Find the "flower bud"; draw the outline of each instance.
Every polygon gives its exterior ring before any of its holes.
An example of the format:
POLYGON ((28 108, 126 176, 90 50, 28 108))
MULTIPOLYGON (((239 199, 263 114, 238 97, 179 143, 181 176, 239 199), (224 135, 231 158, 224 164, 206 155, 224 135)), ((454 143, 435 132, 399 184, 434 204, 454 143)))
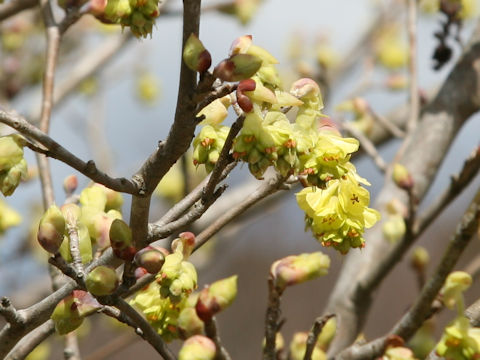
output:
POLYGON ((64 178, 63 185, 64 190, 67 195, 67 196, 73 194, 77 188, 78 186, 78 179, 76 175, 70 175, 64 178))
POLYGON ((200 123, 200 125, 217 125, 223 122, 228 115, 227 107, 229 106, 231 101, 229 96, 225 96, 225 97, 215 100, 201 110, 197 115, 197 117, 204 116, 204 119, 200 123))
POLYGON ((182 338, 186 339, 194 335, 198 335, 203 334, 204 330, 204 324, 202 320, 198 317, 196 311, 194 307, 187 307, 182 309, 179 315, 177 322, 178 329, 182 338))
POLYGON ((78 328, 82 324, 84 317, 98 310, 101 306, 91 295, 84 291, 80 290, 74 290, 72 293, 59 302, 52 313, 51 318, 54 322, 57 333, 63 335, 68 333, 78 328))
POLYGON ((298 284, 327 274, 330 263, 329 257, 319 252, 309 254, 305 253, 297 256, 288 256, 273 263, 271 267, 270 273, 274 281, 276 288, 282 291, 288 286, 298 284))
MULTIPOLYGON (((92 260, 92 246, 90 237, 87 226, 80 222, 76 224, 79 243, 79 249, 82 263, 85 264, 92 260)), ((73 260, 70 250, 70 240, 69 236, 64 236, 64 239, 59 249, 59 252, 64 259, 68 262, 72 262, 73 260)))
POLYGON ((106 266, 97 266, 87 274, 85 281, 86 286, 88 291, 92 294, 98 296, 103 296, 112 294, 118 286, 119 281, 116 273, 114 269, 110 267, 106 266))
POLYGON ((413 353, 409 348, 403 347, 391 347, 386 350, 386 351, 382 359, 387 360, 414 360, 416 359, 413 353))
POLYGON ((218 78, 224 81, 233 82, 239 81, 250 78, 252 76, 259 70, 262 64, 262 60, 256 56, 247 54, 236 54, 227 59, 224 60, 217 65, 214 70, 213 75, 218 78))
POLYGON ((231 305, 237 294, 237 275, 214 282, 211 286, 205 288, 201 291, 195 308, 197 313, 198 317, 204 321, 208 321, 217 313, 231 305))
POLYGON ((463 292, 469 288, 472 283, 472 277, 468 273, 461 271, 454 271, 449 274, 440 292, 444 303, 448 308, 452 309, 463 292))
POLYGON ((309 78, 302 78, 293 83, 290 90, 291 94, 300 99, 308 99, 312 97, 317 97, 320 93, 320 89, 317 83, 313 80, 309 78))
POLYGON ((88 5, 88 12, 95 16, 98 16, 103 14, 107 5, 108 1, 109 0, 89 0, 88 5))
POLYGON ((25 142, 24 138, 16 134, 0 137, 0 172, 6 171, 16 164, 20 162, 23 158, 23 147, 25 142))
MULTIPOLYGON (((294 360, 303 360, 305 355, 307 339, 308 339, 308 333, 304 332, 298 332, 293 335, 293 337, 289 347, 291 359, 294 360)), ((311 359, 314 360, 326 360, 326 354, 317 346, 318 342, 313 351, 311 359)))
POLYGON ((392 176, 394 181, 396 185, 405 190, 407 190, 412 189, 414 185, 414 181, 413 178, 406 167, 401 164, 397 163, 395 163, 393 169, 393 174, 392 176))
POLYGON ((56 205, 50 206, 42 217, 40 221, 37 235, 37 239, 40 245, 47 251, 51 253, 56 253, 59 249, 62 243, 64 237, 65 227, 65 220, 60 210, 56 205))
POLYGON ((208 70, 211 65, 211 56, 209 52, 205 48, 203 44, 196 35, 192 33, 187 40, 184 47, 183 55, 183 59, 185 63, 191 70, 196 71, 202 73, 208 70))
POLYGON ((0 190, 4 196, 8 196, 12 195, 15 190, 18 186, 22 180, 26 179, 27 175, 27 165, 26 160, 22 158, 18 163, 12 166, 9 170, 5 172, 0 175, 0 190))
POLYGON ((118 192, 106 187, 106 186, 100 184, 96 184, 93 186, 102 189, 106 197, 105 207, 105 211, 107 212, 111 210, 114 210, 121 211, 121 210, 123 203, 123 198, 122 194, 118 192))
POLYGON ((180 350, 178 358, 180 360, 214 360, 216 353, 216 347, 213 341, 206 337, 201 335, 196 335, 187 339, 180 350))
POLYGON ((402 216, 397 214, 398 215, 390 215, 384 223, 382 228, 383 234, 387 240, 388 240, 392 243, 395 243, 401 239, 402 239, 405 234, 406 230, 405 220, 402 216))
POLYGON ((327 320, 320 333, 317 340, 317 344, 322 350, 326 351, 328 348, 330 343, 333 339, 336 333, 337 323, 336 317, 331 317, 331 318, 327 320))
POLYGON ((231 56, 236 54, 243 53, 243 54, 247 52, 249 47, 252 45, 252 35, 245 35, 237 38, 233 41, 230 50, 229 55, 231 56))
POLYGON ((80 196, 80 203, 85 207, 90 207, 95 209, 99 211, 104 211, 107 201, 107 197, 105 193, 101 187, 97 186, 86 187, 81 193, 80 196))
POLYGON ((413 252, 411 258, 411 262, 410 262, 412 267, 420 271, 424 270, 428 264, 430 260, 430 257, 428 252, 424 247, 418 246, 413 250, 413 252))
POLYGON ((2 200, 0 200, 0 234, 2 234, 9 228, 18 225, 22 220, 22 219, 19 213, 18 213, 13 209, 9 207, 7 203, 2 200))
POLYGON ((245 93, 244 95, 244 91, 251 91, 255 90, 256 86, 256 82, 252 79, 246 79, 241 81, 238 85, 236 92, 237 102, 241 109, 245 112, 251 112, 253 109, 253 104, 250 98, 245 93))
POLYGON ((132 242, 132 234, 131 230, 128 226, 124 221, 119 219, 115 219, 112 223, 110 227, 109 236, 112 249, 115 255, 121 259, 130 261, 133 260, 136 250, 132 242))
POLYGON ((153 274, 158 273, 161 269, 165 261, 165 256, 162 252, 155 248, 151 246, 147 246, 146 248, 142 249, 135 254, 134 260, 137 265, 145 269, 148 273, 153 274))
POLYGON ((171 247, 173 252, 178 252, 182 253, 183 257, 184 260, 189 259, 188 258, 191 254, 193 251, 195 244, 195 235, 191 232, 183 232, 179 234, 179 238, 176 239, 172 242, 171 247))

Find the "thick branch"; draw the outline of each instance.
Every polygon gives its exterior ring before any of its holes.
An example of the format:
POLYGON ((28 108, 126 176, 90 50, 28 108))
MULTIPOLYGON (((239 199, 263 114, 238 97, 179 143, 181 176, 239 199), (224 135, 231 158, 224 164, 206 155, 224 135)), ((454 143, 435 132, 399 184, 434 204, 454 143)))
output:
MULTIPOLYGON (((414 195, 420 201, 424 196, 432 182, 445 155, 458 131, 465 121, 480 108, 480 67, 478 63, 480 56, 480 25, 474 32, 470 45, 466 47, 464 54, 452 71, 434 100, 422 112, 419 123, 412 135, 412 139, 405 151, 401 160, 407 167, 415 182, 414 195)), ((370 296, 406 251, 414 239, 408 238, 396 246, 392 246, 383 238, 381 222, 366 234, 366 248, 361 252, 350 252, 345 262, 339 279, 330 297, 327 307, 328 312, 336 313, 339 319, 337 335, 331 347, 331 353, 334 354, 346 346, 351 344, 362 327, 371 303, 370 296)), ((374 206, 386 215, 386 204, 395 197, 407 204, 408 199, 405 193, 396 187, 392 180, 388 179, 374 206)))

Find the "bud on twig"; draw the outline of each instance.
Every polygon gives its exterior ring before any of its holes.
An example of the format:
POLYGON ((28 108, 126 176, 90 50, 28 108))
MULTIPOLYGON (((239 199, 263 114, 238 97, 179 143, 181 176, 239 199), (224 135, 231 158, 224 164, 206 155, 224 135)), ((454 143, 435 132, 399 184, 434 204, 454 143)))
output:
POLYGON ((214 70, 213 75, 218 78, 224 81, 231 82, 241 81, 242 80, 247 79, 254 75, 260 68, 262 64, 262 60, 258 57, 253 55, 245 54, 236 54, 227 59, 224 60, 217 65, 214 70))
POLYGON ((237 292, 237 276, 235 275, 228 278, 220 280, 205 288, 201 291, 196 306, 196 310, 198 317, 204 321, 208 321, 217 313, 229 306, 235 299, 237 292))
POLYGON ((47 251, 51 253, 56 253, 59 249, 61 245, 64 238, 65 228, 65 220, 60 210, 55 204, 49 207, 42 217, 40 221, 37 235, 37 239, 40 245, 47 251))
POLYGON ((119 219, 115 219, 112 223, 110 228, 109 235, 112 249, 115 255, 121 259, 130 261, 133 260, 136 250, 133 245, 132 238, 132 234, 131 230, 128 226, 124 221, 119 219))
POLYGON ((114 269, 110 267, 106 266, 98 266, 91 270, 88 274, 85 281, 86 286, 88 291, 92 294, 98 296, 103 296, 113 294, 117 287, 119 283, 117 275, 114 269))
POLYGON ((183 59, 185 63, 191 70, 196 71, 202 73, 208 70, 211 65, 211 56, 209 52, 205 48, 203 44, 196 35, 192 33, 187 40, 184 47, 183 55, 183 59))
POLYGON ((208 360, 214 360, 216 352, 216 347, 214 342, 207 337, 200 335, 196 335, 187 339, 180 350, 179 355, 179 360, 191 360, 195 359, 208 360))

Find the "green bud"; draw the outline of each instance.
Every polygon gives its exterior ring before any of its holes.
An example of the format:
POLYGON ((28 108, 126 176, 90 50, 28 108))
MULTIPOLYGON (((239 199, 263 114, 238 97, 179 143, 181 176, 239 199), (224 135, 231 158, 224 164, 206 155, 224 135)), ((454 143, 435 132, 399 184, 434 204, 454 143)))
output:
POLYGON ((428 264, 430 260, 430 257, 428 252, 424 247, 418 246, 413 251, 411 258, 411 266, 416 269, 421 270, 425 269, 428 264))
POLYGON ((177 320, 177 324, 181 337, 185 339, 190 337, 194 335, 198 335, 203 334, 204 330, 204 323, 197 315, 195 308, 191 307, 187 307, 182 309, 177 320))
POLYGON ((93 186, 102 189, 106 197, 105 210, 107 212, 111 210, 114 210, 121 211, 121 210, 123 203, 123 198, 122 194, 118 192, 108 188, 103 185, 99 184, 96 184, 93 186))
POLYGON ((328 348, 330 343, 333 339, 334 338, 336 333, 337 323, 336 317, 331 317, 325 324, 321 332, 318 337, 317 342, 317 346, 319 346, 322 350, 326 351, 328 348))
POLYGON ((6 172, 0 173, 0 190, 4 196, 8 196, 12 195, 15 190, 18 186, 22 180, 26 179, 27 175, 27 165, 26 160, 22 158, 19 162, 14 165, 9 169, 6 172))
POLYGON ((402 216, 397 214, 398 215, 392 215, 388 216, 387 220, 383 223, 382 228, 383 234, 387 240, 389 240, 391 243, 395 243, 401 239, 402 239, 405 234, 406 230, 405 220, 402 216))
MULTIPOLYGON (((289 347, 291 359, 294 360, 303 360, 305 355, 307 338, 308 338, 308 333, 304 332, 298 332, 293 335, 293 337, 289 347)), ((314 360, 327 360, 326 354, 317 346, 318 342, 314 349, 311 359, 314 360)))
POLYGON ((97 186, 86 187, 81 193, 80 196, 80 203, 85 207, 90 207, 98 210, 99 211, 104 211, 107 201, 107 197, 105 193, 101 187, 97 186))
POLYGON ((407 190, 413 188, 414 184, 414 182, 413 178, 406 167, 404 165, 397 163, 395 163, 393 168, 393 172, 392 176, 394 181, 396 185, 403 189, 407 190))
POLYGON ((204 321, 208 321, 217 313, 230 306, 236 297, 237 293, 237 275, 214 282, 211 286, 205 288, 201 291, 195 308, 197 313, 198 317, 204 321))
POLYGON ((392 347, 388 349, 387 349, 383 357, 383 359, 388 360, 416 360, 413 353, 409 348, 403 347, 392 347))
POLYGON ((71 294, 59 302, 52 313, 51 318, 54 322, 56 331, 59 335, 64 335, 78 328, 83 322, 83 317, 79 313, 77 308, 77 304, 74 300, 74 296, 75 295, 71 294))
POLYGON ((16 164, 20 162, 23 158, 23 147, 25 143, 25 139, 18 134, 11 135, 0 137, 0 172, 6 171, 16 164))
POLYGON ((133 245, 132 238, 132 234, 131 230, 128 226, 123 220, 119 219, 115 219, 112 223, 110 227, 109 236, 112 249, 115 255, 121 259, 130 261, 133 260, 136 250, 133 245))
POLYGON ((295 285, 327 274, 330 263, 329 257, 320 252, 316 252, 309 254, 303 254, 296 256, 288 256, 273 263, 271 267, 270 273, 274 281, 275 286, 282 292, 287 286, 295 285))
POLYGON ((64 237, 65 227, 65 220, 60 210, 55 204, 49 207, 42 217, 40 221, 37 235, 37 239, 40 245, 47 251, 51 253, 56 253, 59 249, 62 243, 64 237))
MULTIPOLYGON (((79 222, 77 225, 77 229, 79 241, 79 247, 81 258, 83 264, 89 263, 93 259, 92 252, 92 246, 90 236, 87 227, 83 223, 79 222)), ((67 262, 72 262, 73 260, 70 250, 70 239, 68 236, 64 236, 64 239, 58 251, 67 262)))
POLYGON ((206 337, 201 335, 194 335, 186 340, 180 350, 178 360, 214 360, 216 353, 216 347, 213 341, 206 337))
POLYGON ((184 47, 183 55, 183 59, 185 63, 191 70, 196 71, 202 73, 208 70, 211 65, 211 56, 209 52, 205 48, 203 44, 196 35, 192 33, 187 40, 184 47))
POLYGON ((116 273, 114 269, 110 267, 106 266, 98 266, 91 270, 88 274, 85 281, 86 286, 88 291, 92 294, 98 296, 103 296, 112 294, 117 289, 119 281, 116 273))
POLYGON ((454 271, 448 275, 444 285, 440 292, 444 303, 448 308, 452 309, 457 302, 462 293, 469 288, 472 283, 472 277, 468 273, 461 271, 454 271))
POLYGON ((165 257, 164 253, 153 247, 147 246, 146 248, 142 249, 135 254, 134 260, 137 265, 145 269, 148 273, 153 274, 157 274, 161 269, 165 261, 165 257))
POLYGON ((252 76, 259 70, 262 64, 262 60, 256 56, 247 54, 236 54, 227 59, 224 60, 217 65, 214 70, 213 75, 221 80, 230 82, 234 82, 250 78, 252 76))

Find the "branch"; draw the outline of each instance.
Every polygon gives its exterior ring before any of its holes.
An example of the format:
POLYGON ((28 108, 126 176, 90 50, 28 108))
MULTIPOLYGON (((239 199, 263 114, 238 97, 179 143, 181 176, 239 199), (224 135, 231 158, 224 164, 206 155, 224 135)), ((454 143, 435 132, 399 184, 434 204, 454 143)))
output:
POLYGON ((17 343, 10 353, 6 356, 5 360, 16 360, 25 359, 27 355, 31 353, 37 346, 45 340, 51 335, 55 333, 55 326, 53 320, 49 320, 44 323, 32 331, 17 343))
POLYGON ((133 320, 136 325, 140 328, 141 332, 141 336, 152 345, 163 358, 167 360, 175 360, 175 356, 169 349, 166 345, 161 337, 141 315, 123 299, 119 298, 115 301, 115 306, 128 317, 133 320))
POLYGON ((330 318, 335 317, 335 314, 327 314, 316 319, 308 335, 306 346, 305 354, 303 360, 311 360, 313 352, 319 336, 323 328, 327 322, 330 318))
POLYGON ((230 356, 226 349, 222 346, 220 337, 218 333, 216 320, 213 316, 210 320, 205 321, 205 334, 215 343, 216 349, 216 355, 215 360, 231 360, 230 356))
MULTIPOLYGON (((407 168, 414 179, 414 194, 418 202, 422 200, 430 186, 453 140, 461 127, 470 116, 480 109, 480 99, 477 95, 480 81, 480 70, 474 65, 480 56, 480 26, 476 27, 470 43, 465 49, 463 56, 452 70, 436 97, 426 106, 421 115, 419 123, 412 135, 412 139, 402 156, 401 163, 408 164, 407 168)), ((365 233, 367 247, 361 252, 350 252, 343 266, 341 274, 329 299, 326 312, 336 313, 339 319, 337 334, 330 348, 330 354, 335 354, 353 342, 364 323, 371 304, 371 294, 403 256, 415 239, 407 238, 394 246, 385 241, 382 231, 381 223, 365 233)), ((384 186, 374 206, 385 215, 387 205, 394 197, 407 204, 408 196, 391 181, 388 177, 384 186)))
POLYGON ((422 233, 438 216, 471 182, 478 173, 480 169, 480 147, 477 147, 464 162, 462 169, 458 174, 451 177, 450 185, 436 200, 417 220, 414 228, 417 233, 422 233))
POLYGON ((259 201, 285 187, 285 178, 277 174, 276 177, 266 180, 253 192, 244 200, 231 208, 218 218, 198 235, 196 236, 195 251, 204 244, 227 224, 259 201))
POLYGON ((0 22, 24 10, 35 7, 37 5, 38 1, 39 0, 13 0, 15 1, 10 1, 0 5, 0 22))
POLYGON ((136 181, 123 178, 113 178, 102 172, 97 169, 95 163, 91 160, 86 163, 64 148, 58 143, 36 127, 32 125, 22 117, 12 111, 6 111, 0 107, 0 122, 1 122, 13 128, 25 136, 35 140, 46 148, 45 150, 49 157, 54 158, 66 164, 85 175, 92 180, 116 191, 132 194, 137 194, 140 192, 139 185, 136 181))
POLYGON ((280 323, 281 310, 280 308, 282 292, 275 287, 273 278, 270 274, 268 281, 268 304, 265 319, 265 345, 263 349, 263 360, 275 360, 276 346, 276 335, 280 327, 281 321, 280 323))
POLYGON ((480 189, 469 207, 463 216, 441 260, 432 276, 425 285, 416 301, 410 309, 393 328, 388 336, 387 335, 360 346, 355 345, 340 353, 335 359, 347 359, 351 360, 372 359, 383 354, 388 341, 392 335, 396 335, 407 341, 423 323, 430 311, 433 303, 445 280, 454 267, 466 247, 474 235, 478 227, 480 220, 480 189))
POLYGON ((203 192, 202 198, 202 202, 206 202, 209 198, 214 192, 216 186, 219 182, 223 171, 230 161, 229 156, 235 138, 240 131, 243 126, 245 116, 240 116, 233 124, 230 129, 221 151, 218 159, 211 174, 210 178, 203 192))

